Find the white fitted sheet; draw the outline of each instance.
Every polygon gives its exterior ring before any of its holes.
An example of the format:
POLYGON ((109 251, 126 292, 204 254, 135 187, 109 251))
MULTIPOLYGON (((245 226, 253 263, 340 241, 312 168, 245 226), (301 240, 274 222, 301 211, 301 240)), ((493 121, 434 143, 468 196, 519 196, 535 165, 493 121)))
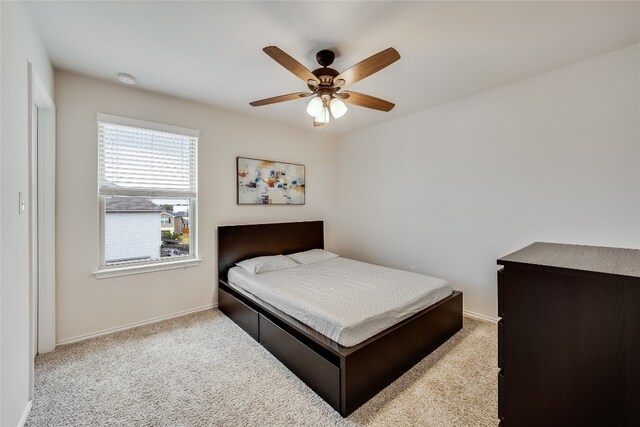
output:
POLYGON ((228 278, 231 283, 284 312, 333 340, 346 347, 354 346, 452 294, 453 288, 443 279, 366 263, 341 257, 289 269, 258 274, 252 274, 238 267, 229 269, 228 278))

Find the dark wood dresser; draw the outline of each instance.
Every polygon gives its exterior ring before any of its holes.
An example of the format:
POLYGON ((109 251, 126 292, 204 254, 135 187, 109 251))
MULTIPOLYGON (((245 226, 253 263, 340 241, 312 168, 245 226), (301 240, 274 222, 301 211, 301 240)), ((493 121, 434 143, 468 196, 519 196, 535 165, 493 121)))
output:
POLYGON ((498 325, 499 415, 502 426, 640 426, 640 250, 544 243, 535 243, 498 260, 498 264, 504 266, 498 270, 498 311, 501 318, 498 325))

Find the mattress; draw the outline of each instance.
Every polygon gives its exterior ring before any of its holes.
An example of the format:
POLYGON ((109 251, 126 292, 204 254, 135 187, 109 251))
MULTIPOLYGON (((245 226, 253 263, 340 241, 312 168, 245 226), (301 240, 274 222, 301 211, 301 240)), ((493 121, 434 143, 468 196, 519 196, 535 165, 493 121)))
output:
POLYGON ((239 267, 229 269, 228 277, 231 285, 240 288, 291 316, 343 346, 350 347, 358 344, 452 294, 453 289, 445 280, 433 277, 339 257, 333 259, 288 269, 258 274, 252 274, 239 267))

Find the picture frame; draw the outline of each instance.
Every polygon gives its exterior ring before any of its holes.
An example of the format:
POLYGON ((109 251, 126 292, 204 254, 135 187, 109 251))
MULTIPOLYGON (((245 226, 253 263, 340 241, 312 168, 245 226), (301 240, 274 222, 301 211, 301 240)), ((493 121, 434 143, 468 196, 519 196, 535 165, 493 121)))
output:
POLYGON ((305 165, 301 164, 236 156, 237 200, 237 205, 306 205, 306 188, 305 165))

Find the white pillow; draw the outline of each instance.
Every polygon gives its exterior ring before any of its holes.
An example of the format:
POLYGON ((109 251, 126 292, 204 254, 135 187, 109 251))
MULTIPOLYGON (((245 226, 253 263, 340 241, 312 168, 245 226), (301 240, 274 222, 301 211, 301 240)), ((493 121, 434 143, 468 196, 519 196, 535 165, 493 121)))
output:
POLYGON ((297 267, 300 265, 286 256, 282 255, 276 255, 274 256, 262 256, 249 259, 236 263, 236 265, 253 274, 258 274, 267 272, 287 269, 297 267))
POLYGON ((308 251, 300 252, 288 255, 288 257, 292 259, 296 262, 300 264, 311 264, 332 259, 336 258, 339 256, 333 253, 320 249, 313 249, 308 251))

